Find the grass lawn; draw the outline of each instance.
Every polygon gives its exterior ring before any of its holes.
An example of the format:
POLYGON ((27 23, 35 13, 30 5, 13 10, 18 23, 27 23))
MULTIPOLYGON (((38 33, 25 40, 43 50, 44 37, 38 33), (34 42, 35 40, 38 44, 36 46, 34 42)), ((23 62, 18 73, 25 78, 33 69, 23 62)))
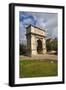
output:
POLYGON ((57 61, 53 61, 52 64, 50 60, 43 60, 45 61, 41 60, 20 60, 19 66, 20 70, 19 74, 20 76, 20 78, 35 77, 39 77, 50 76, 57 76, 58 72, 57 69, 58 71, 57 65, 57 61))

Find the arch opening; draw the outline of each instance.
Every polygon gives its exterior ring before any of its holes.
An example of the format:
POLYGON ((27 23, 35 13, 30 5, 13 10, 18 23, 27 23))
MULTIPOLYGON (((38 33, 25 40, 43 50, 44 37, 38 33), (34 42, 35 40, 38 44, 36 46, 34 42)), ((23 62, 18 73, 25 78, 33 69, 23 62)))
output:
POLYGON ((37 52, 38 54, 42 54, 43 53, 42 42, 40 39, 38 40, 37 41, 37 52))

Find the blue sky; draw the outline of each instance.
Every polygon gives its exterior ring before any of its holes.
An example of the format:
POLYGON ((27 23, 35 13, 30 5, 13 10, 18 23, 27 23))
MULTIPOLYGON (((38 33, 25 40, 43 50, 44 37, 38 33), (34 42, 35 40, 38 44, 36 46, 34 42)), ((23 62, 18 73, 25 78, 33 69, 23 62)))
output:
POLYGON ((19 12, 19 38, 20 42, 26 42, 26 35, 25 37, 26 31, 26 27, 31 24, 40 28, 46 31, 47 38, 54 38, 58 36, 58 17, 57 13, 50 13, 36 12, 19 12))

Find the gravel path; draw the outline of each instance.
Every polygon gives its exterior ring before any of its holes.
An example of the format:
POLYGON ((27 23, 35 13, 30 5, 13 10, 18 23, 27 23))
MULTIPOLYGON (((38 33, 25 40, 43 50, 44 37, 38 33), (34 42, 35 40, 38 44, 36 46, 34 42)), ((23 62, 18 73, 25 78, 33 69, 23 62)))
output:
POLYGON ((21 60, 29 60, 27 59, 32 60, 47 60, 45 59, 53 60, 57 60, 58 58, 58 56, 57 55, 47 54, 42 55, 41 53, 41 55, 31 56, 33 57, 23 56, 21 54, 20 59, 21 60))

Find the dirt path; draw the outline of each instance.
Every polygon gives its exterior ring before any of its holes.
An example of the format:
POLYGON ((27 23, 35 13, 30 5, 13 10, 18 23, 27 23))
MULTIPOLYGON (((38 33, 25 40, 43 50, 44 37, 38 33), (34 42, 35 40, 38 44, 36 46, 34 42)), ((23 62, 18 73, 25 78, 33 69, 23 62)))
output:
POLYGON ((53 60, 57 60, 58 59, 57 55, 54 55, 47 54, 43 55, 38 55, 30 57, 26 56, 22 56, 21 54, 20 59, 21 60, 29 60, 27 59, 32 60, 47 60, 45 59, 53 60))

